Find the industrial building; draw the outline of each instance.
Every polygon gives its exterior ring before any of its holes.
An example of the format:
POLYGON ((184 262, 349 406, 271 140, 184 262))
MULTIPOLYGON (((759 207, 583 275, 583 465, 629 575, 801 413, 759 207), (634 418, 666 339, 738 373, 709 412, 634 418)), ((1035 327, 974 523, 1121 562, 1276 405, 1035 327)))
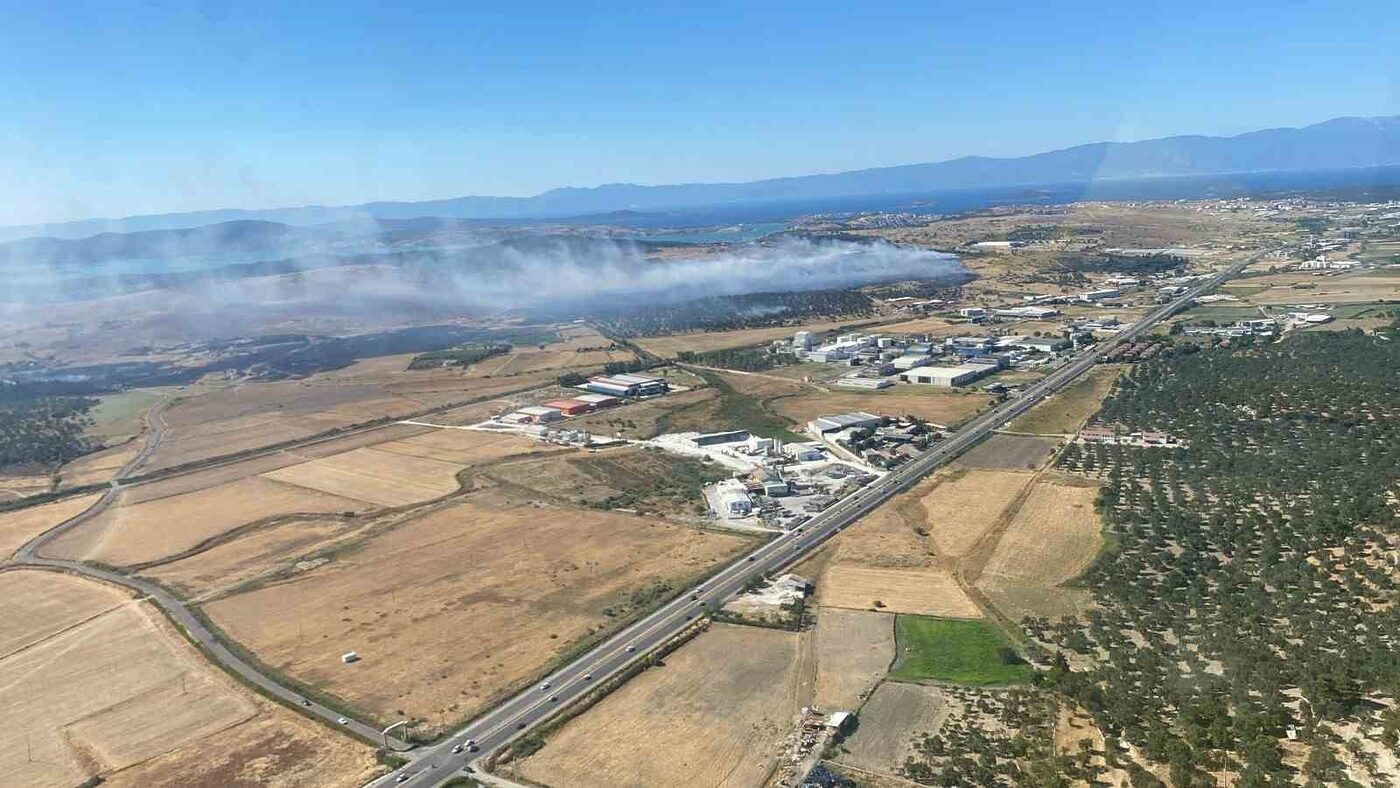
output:
POLYGON ((576 399, 560 399, 550 401, 545 403, 545 407, 555 408, 559 410, 563 416, 574 416, 583 415, 590 412, 593 408, 590 403, 576 399))
POLYGON ((669 390, 667 382, 662 378, 648 375, 630 374, 614 375, 591 378, 585 386, 589 392, 619 397, 641 397, 662 394, 669 390))
POLYGON ((558 420, 563 416, 562 412, 559 408, 544 406, 525 406, 508 415, 506 419, 522 423, 546 423, 558 420))
POLYGON ((1108 288, 1090 291, 1080 294, 1079 298, 1083 301, 1096 301, 1121 297, 1121 291, 1116 288, 1108 288))
POLYGON ((891 387, 893 383, 885 378, 853 377, 844 377, 835 381, 833 385, 845 388, 852 388, 870 390, 878 390, 891 387))
POLYGON ((592 393, 580 394, 572 399, 591 405, 593 409, 598 410, 619 406, 623 403, 620 398, 603 394, 592 393))
POLYGON ((948 387, 963 386, 996 371, 999 367, 989 364, 966 364, 952 367, 924 367, 901 373, 899 378, 907 383, 948 387))
POLYGON ((822 416, 808 422, 808 430, 815 435, 823 435, 827 433, 853 428, 875 428, 881 426, 884 420, 880 416, 864 412, 849 413, 829 416, 822 416))
POLYGON ((1060 312, 1056 309, 1048 307, 1030 306, 1015 307, 998 309, 993 313, 998 317, 1024 319, 1046 319, 1058 316, 1060 312))
POLYGON ((987 309, 980 307, 965 307, 958 310, 959 316, 971 320, 975 320, 987 317, 987 309))

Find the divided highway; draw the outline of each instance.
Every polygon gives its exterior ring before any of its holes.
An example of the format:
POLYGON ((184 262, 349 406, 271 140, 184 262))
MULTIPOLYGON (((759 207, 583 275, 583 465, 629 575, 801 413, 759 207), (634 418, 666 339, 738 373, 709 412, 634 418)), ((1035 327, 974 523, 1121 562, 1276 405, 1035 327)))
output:
POLYGON ((1111 339, 1093 347, 1018 394, 977 417, 917 459, 841 501, 793 531, 786 532, 729 565, 705 583, 662 606, 548 676, 537 685, 508 700, 438 744, 416 752, 412 762, 371 785, 399 784, 420 788, 439 785, 459 773, 461 768, 528 732, 658 646, 674 638, 704 615, 706 606, 720 606, 753 579, 777 571, 801 559, 845 527, 984 439, 994 430, 1072 382, 1099 361, 1109 349, 1132 340, 1190 304, 1192 300, 1238 273, 1253 260, 1243 259, 1195 285, 1176 300, 1155 309, 1111 339))

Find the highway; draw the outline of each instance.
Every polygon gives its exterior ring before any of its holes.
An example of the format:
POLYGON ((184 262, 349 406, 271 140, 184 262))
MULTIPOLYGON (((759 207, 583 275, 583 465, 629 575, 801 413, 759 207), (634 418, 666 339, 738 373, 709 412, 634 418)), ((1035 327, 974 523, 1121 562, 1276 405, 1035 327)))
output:
POLYGON ((459 770, 528 732, 650 652, 694 625, 705 613, 705 607, 717 607, 740 592, 750 580, 776 572, 800 560, 856 520, 986 438, 993 431, 1075 380, 1112 348, 1131 341, 1247 266, 1253 258, 1238 261, 1196 285, 1172 302, 1159 306, 1112 338, 1094 346, 1013 397, 978 416, 922 456, 832 506, 798 528, 778 536, 724 568, 696 589, 689 590, 623 630, 435 745, 415 751, 412 762, 374 782, 373 786, 394 785, 429 788, 460 774, 459 770))

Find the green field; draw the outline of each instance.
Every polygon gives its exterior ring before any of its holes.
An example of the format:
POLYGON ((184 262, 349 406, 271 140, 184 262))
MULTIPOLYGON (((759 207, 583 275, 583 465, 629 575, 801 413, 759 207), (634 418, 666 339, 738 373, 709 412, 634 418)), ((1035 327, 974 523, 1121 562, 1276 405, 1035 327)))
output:
POLYGON ((142 430, 141 413, 161 399, 162 394, 157 391, 136 389, 101 397, 97 405, 89 411, 94 423, 88 434, 100 437, 108 437, 137 434, 142 430))
POLYGON ((1028 680, 1033 672, 1031 666, 1018 662, 1010 664, 1003 658, 1003 649, 1010 649, 1010 644, 992 623, 980 620, 956 620, 913 615, 899 615, 896 622, 898 657, 890 676, 897 679, 914 680, 937 679, 973 685, 1005 684, 1028 680))
POLYGON ((799 442, 809 439, 788 429, 793 424, 790 420, 766 410, 760 401, 737 390, 721 377, 709 371, 696 370, 697 374, 721 393, 717 412, 724 418, 728 428, 745 430, 755 435, 771 437, 790 442, 799 442))

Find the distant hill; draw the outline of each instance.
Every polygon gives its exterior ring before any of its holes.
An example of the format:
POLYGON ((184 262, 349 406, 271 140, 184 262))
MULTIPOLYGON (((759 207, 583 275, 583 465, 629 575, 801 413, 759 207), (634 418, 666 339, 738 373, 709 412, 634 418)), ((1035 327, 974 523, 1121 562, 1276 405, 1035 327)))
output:
POLYGON ((513 220, 576 217, 627 211, 655 211, 753 202, 914 193, 949 189, 1087 183, 1109 180, 1242 173, 1327 170, 1400 164, 1400 117, 1338 118, 1302 128, 1266 129, 1230 137, 1180 136, 1128 143, 1099 142, 1017 158, 964 157, 947 161, 736 183, 697 183, 655 186, 612 184, 589 188, 563 187, 525 198, 474 196, 419 202, 376 202, 353 206, 320 206, 259 210, 208 211, 0 229, 0 237, 16 238, 34 234, 73 238, 100 232, 179 228, 250 219, 308 225, 365 219, 408 219, 422 217, 513 220))
POLYGON ((62 265, 97 263, 112 260, 152 259, 171 259, 225 255, 285 254, 302 249, 321 248, 338 237, 337 233, 322 229, 297 227, 271 221, 239 220, 192 228, 148 230, 130 233, 107 232, 78 239, 47 237, 29 238, 0 244, 0 264, 12 263, 62 265))

